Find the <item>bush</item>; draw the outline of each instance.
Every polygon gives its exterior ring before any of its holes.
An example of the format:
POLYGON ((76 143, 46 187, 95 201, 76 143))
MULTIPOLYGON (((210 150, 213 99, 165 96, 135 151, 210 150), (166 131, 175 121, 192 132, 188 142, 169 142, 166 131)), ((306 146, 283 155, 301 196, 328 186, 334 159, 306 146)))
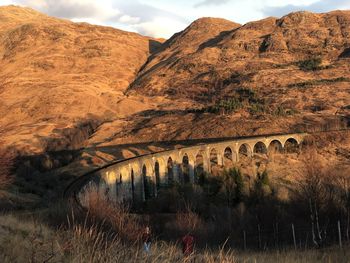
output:
POLYGON ((293 109, 286 109, 282 106, 278 106, 272 113, 273 115, 278 116, 283 116, 281 117, 293 115, 297 113, 297 110, 293 109))
POLYGON ((3 149, 0 149, 0 189, 3 189, 9 186, 13 181, 13 177, 11 174, 11 170, 13 169, 14 163, 14 155, 7 151, 3 149))
POLYGON ((322 60, 322 59, 318 57, 314 57, 316 58, 313 58, 297 62, 297 64, 301 70, 306 71, 313 71, 321 69, 320 64, 321 66, 322 60))
POLYGON ((266 170, 262 173, 258 172, 257 175, 254 186, 254 191, 252 197, 258 202, 264 198, 272 193, 272 191, 268 174, 266 170))
POLYGON ((93 222, 103 222, 107 225, 114 231, 117 233, 120 239, 132 242, 139 240, 142 229, 139 223, 129 212, 129 208, 119 203, 111 202, 103 198, 96 187, 91 187, 85 191, 82 197, 86 204, 89 209, 88 212, 89 217, 91 218, 93 222))
POLYGON ((245 99, 246 99, 250 102, 256 102, 258 98, 256 97, 258 97, 256 93, 253 89, 249 88, 248 88, 243 87, 236 90, 236 93, 239 94, 240 98, 241 101, 245 99))
POLYGON ((233 206, 231 205, 236 204, 242 201, 244 196, 243 191, 244 193, 244 184, 242 175, 240 170, 236 168, 231 168, 233 169, 225 170, 223 173, 221 177, 222 177, 222 191, 224 192, 226 201, 228 206, 233 206))
POLYGON ((261 113, 265 113, 267 110, 266 105, 262 103, 254 103, 250 105, 249 112, 254 115, 257 114, 261 113))
POLYGON ((326 84, 330 84, 340 82, 350 82, 350 78, 342 77, 337 77, 339 78, 327 79, 323 79, 311 80, 303 82, 289 84, 287 87, 290 88, 296 87, 301 88, 307 87, 315 85, 326 84))
POLYGON ((215 113, 228 114, 236 111, 241 108, 242 108, 243 105, 242 104, 237 98, 229 98, 227 99, 223 99, 218 102, 213 106, 208 107, 206 110, 208 112, 215 113))

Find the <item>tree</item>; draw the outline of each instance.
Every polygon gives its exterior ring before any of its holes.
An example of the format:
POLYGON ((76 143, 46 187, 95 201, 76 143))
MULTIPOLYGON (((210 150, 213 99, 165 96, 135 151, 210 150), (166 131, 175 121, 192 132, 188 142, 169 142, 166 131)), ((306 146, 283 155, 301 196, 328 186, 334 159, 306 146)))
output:
POLYGON ((320 66, 322 62, 322 59, 319 57, 315 57, 306 60, 300 61, 297 63, 300 69, 306 71, 314 71, 320 69, 320 66))
POLYGON ((259 199, 271 193, 271 189, 269 177, 267 172, 265 169, 265 171, 261 173, 259 171, 257 174, 254 187, 255 194, 256 194, 258 199, 259 199))
POLYGON ((225 194, 226 199, 228 206, 231 206, 240 202, 241 202, 244 196, 244 185, 243 178, 239 169, 235 168, 230 168, 232 169, 226 170, 224 171, 222 175, 222 189, 225 194))
POLYGON ((11 184, 13 180, 13 176, 11 174, 11 170, 13 169, 14 161, 14 155, 4 149, 0 149, 0 189, 3 189, 7 187, 11 184))
POLYGON ((327 227, 329 220, 326 215, 329 211, 330 206, 329 205, 335 198, 335 193, 330 173, 326 172, 325 168, 322 164, 320 157, 314 149, 311 149, 304 154, 303 168, 301 172, 301 177, 299 181, 299 194, 301 198, 309 207, 309 212, 311 223, 312 238, 315 246, 319 247, 323 245, 327 232, 327 227))

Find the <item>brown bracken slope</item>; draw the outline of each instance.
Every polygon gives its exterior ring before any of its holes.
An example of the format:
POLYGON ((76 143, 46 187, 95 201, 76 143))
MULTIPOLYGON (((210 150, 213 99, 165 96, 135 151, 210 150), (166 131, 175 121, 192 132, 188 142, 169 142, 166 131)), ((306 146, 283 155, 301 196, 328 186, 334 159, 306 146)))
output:
POLYGON ((281 18, 268 18, 241 26, 221 19, 199 19, 165 43, 159 52, 151 56, 127 91, 131 95, 140 94, 157 97, 161 96, 172 101, 171 106, 163 104, 157 111, 149 112, 144 116, 135 116, 122 126, 114 127, 117 131, 112 142, 122 142, 128 135, 130 140, 146 141, 176 139, 216 137, 300 131, 306 130, 335 129, 342 127, 341 120, 349 118, 350 100, 350 11, 336 11, 319 15, 308 12, 291 13, 281 18), (236 109, 228 114, 195 112, 196 109, 207 109, 223 100, 234 100, 236 109), (317 60, 321 62, 310 69, 308 65, 317 60))
POLYGON ((164 140, 231 136, 294 131, 325 126, 340 127, 338 120, 349 117, 350 102, 350 11, 338 11, 322 14, 303 12, 292 13, 281 18, 270 18, 242 25, 222 19, 210 18, 199 19, 161 45, 154 39, 110 28, 52 18, 27 8, 9 6, 0 8, 0 117, 1 137, 5 144, 13 146, 29 153, 63 149, 69 147, 113 145, 118 144, 164 140), (230 112, 214 112, 209 109, 227 99, 234 100, 234 110, 230 112), (312 70, 307 70, 300 65, 300 61, 319 58, 322 63, 312 70))
MULTIPOLYGON (((51 137, 60 137, 60 130, 93 120, 98 121, 117 117, 124 112, 118 106, 118 101, 123 97, 123 93, 135 77, 140 68, 145 62, 151 51, 159 43, 151 38, 107 27, 95 26, 84 23, 73 23, 69 21, 49 17, 31 9, 12 6, 0 7, 0 125, 2 134, 1 139, 7 144, 21 148, 29 152, 44 151, 51 137)), ((144 107, 140 102, 138 107, 144 107)))

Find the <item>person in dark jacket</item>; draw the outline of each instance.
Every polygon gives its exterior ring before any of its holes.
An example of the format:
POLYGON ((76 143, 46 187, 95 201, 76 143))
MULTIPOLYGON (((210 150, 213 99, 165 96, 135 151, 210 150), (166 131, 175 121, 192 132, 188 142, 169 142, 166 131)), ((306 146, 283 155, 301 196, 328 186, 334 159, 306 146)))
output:
POLYGON ((142 239, 144 247, 145 252, 148 254, 150 251, 151 242, 152 240, 150 228, 147 226, 145 229, 145 230, 142 235, 142 239))

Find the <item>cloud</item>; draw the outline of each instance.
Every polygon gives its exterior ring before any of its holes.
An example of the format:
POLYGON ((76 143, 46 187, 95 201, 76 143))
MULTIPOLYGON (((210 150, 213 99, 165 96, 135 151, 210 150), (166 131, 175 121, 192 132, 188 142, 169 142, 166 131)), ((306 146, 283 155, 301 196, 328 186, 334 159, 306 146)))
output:
POLYGON ((93 0, 15 0, 16 3, 34 8, 51 16, 52 16, 70 19, 76 19, 87 18, 99 21, 102 21, 110 17, 115 16, 121 12, 117 9, 112 7, 109 1, 103 1, 103 0, 99 3, 93 0))
POLYGON ((320 13, 327 12, 338 9, 346 9, 350 8, 350 1, 348 0, 321 0, 314 3, 307 5, 294 5, 292 4, 283 6, 275 7, 267 6, 262 9, 262 11, 265 15, 270 16, 274 16, 279 17, 287 14, 293 12, 302 10, 304 11, 308 11, 320 13))
POLYGON ((18 4, 31 7, 37 10, 52 16, 69 19, 73 21, 86 22, 99 25, 105 25, 115 27, 123 30, 136 32, 155 37, 162 37, 166 38, 177 32, 182 30, 194 20, 204 16, 210 16, 221 17, 242 23, 263 18, 267 16, 281 16, 293 11, 302 10, 306 10, 316 12, 324 12, 336 9, 343 9, 350 8, 350 0, 244 0, 194 0, 190 1, 186 0, 178 0, 176 1, 168 0, 64 0, 0 0, 0 5, 9 4, 18 4))
POLYGON ((119 22, 127 24, 138 24, 136 23, 140 22, 140 17, 133 17, 129 15, 123 15, 119 18, 119 22))
POLYGON ((131 1, 120 1, 115 2, 115 6, 123 14, 108 20, 112 23, 114 19, 125 25, 129 25, 129 30, 138 32, 140 34, 158 38, 167 38, 174 34, 174 33, 182 30, 188 25, 190 21, 181 16, 169 11, 162 9, 146 4, 141 3, 137 0, 131 1))
POLYGON ((194 7, 197 7, 195 8, 211 5, 222 5, 227 3, 231 0, 204 0, 194 5, 194 7))
POLYGON ((178 32, 184 29, 187 25, 187 24, 164 17, 157 17, 152 20, 153 21, 144 22, 137 24, 133 25, 133 28, 138 32, 143 35, 151 36, 157 38, 167 38, 171 37, 174 33, 174 32, 178 32))
POLYGON ((140 3, 139 1, 133 0, 135 1, 117 1, 114 5, 124 14, 126 14, 132 17, 136 17, 140 18, 140 22, 148 22, 153 20, 157 17, 166 17, 173 20, 185 22, 189 22, 185 18, 172 12, 162 9, 146 4, 140 3))
POLYGON ((131 0, 129 1, 121 0, 38 0, 5 0, 7 4, 17 4, 30 7, 51 16, 69 19, 75 22, 86 22, 98 25, 106 25, 119 28, 127 31, 131 31, 154 37, 162 37, 166 38, 170 36, 175 32, 183 29, 190 23, 187 19, 170 11, 168 11, 140 2, 142 0, 131 0))

